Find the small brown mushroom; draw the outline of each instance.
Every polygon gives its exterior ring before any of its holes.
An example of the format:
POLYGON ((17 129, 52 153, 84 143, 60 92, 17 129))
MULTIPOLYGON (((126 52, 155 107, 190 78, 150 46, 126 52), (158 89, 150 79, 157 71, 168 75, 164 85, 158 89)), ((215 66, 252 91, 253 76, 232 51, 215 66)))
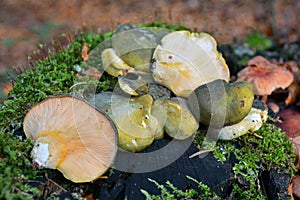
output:
POLYGON ((38 166, 53 169, 57 169, 62 172, 66 178, 74 182, 89 182, 94 180, 101 176, 111 165, 115 157, 117 150, 117 131, 110 118, 81 99, 70 96, 59 96, 49 98, 34 106, 26 115, 24 121, 24 131, 27 137, 35 143, 32 151, 33 162, 38 166))
POLYGON ((267 60, 261 56, 256 56, 247 63, 247 66, 238 73, 238 81, 247 81, 253 85, 254 89, 254 95, 265 96, 270 95, 273 91, 279 88, 285 89, 292 83, 294 78, 292 73, 288 70, 284 68, 271 63, 267 60))

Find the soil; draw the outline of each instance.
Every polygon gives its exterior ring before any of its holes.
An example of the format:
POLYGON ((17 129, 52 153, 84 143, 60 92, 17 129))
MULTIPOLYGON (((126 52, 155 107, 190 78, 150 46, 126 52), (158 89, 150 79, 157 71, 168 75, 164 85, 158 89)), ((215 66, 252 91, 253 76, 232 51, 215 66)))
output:
POLYGON ((208 32, 214 36, 219 44, 229 43, 235 38, 239 39, 246 35, 251 29, 255 29, 270 35, 276 36, 283 42, 290 42, 299 40, 300 31, 299 29, 300 1, 296 0, 245 0, 241 1, 235 0, 213 0, 209 1, 201 0, 148 0, 144 1, 134 0, 94 0, 86 1, 80 0, 46 1, 24 0, 0 0, 0 74, 14 67, 21 67, 27 63, 27 56, 37 49, 37 44, 49 42, 56 35, 60 33, 72 31, 86 27, 101 32, 115 29, 118 24, 126 22, 146 23, 156 20, 162 20, 174 24, 182 23, 192 29, 208 32))

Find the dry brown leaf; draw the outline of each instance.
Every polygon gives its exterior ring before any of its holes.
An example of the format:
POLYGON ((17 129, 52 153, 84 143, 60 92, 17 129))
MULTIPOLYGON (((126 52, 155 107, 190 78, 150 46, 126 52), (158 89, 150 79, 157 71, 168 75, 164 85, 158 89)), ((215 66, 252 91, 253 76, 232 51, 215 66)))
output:
POLYGON ((83 61, 89 60, 88 59, 88 44, 86 43, 84 43, 81 53, 81 54, 83 61))
POLYGON ((93 80, 99 80, 101 78, 102 74, 102 73, 97 70, 97 69, 93 67, 83 72, 83 74, 87 75, 93 80))
POLYGON ((296 63, 298 62, 293 61, 289 61, 285 63, 286 65, 286 67, 287 65, 289 70, 290 68, 290 70, 294 75, 295 79, 298 81, 300 81, 300 66, 296 63))
POLYGON ((14 85, 10 82, 6 83, 3 87, 3 93, 6 95, 12 90, 13 86, 14 85))
POLYGON ((287 106, 291 105, 296 102, 297 98, 298 97, 300 93, 300 89, 298 81, 293 81, 293 82, 288 88, 288 96, 285 101, 285 103, 287 106))
POLYGON ((267 104, 270 109, 275 113, 278 113, 280 109, 280 107, 274 102, 268 102, 267 104))
POLYGON ((294 176, 292 180, 292 185, 291 183, 292 187, 292 193, 295 197, 300 198, 300 176, 294 176))
POLYGON ((290 138, 291 141, 293 145, 294 151, 296 155, 295 166, 298 169, 300 169, 300 159, 299 154, 300 156, 299 152, 300 154, 299 150, 300 152, 300 136, 298 136, 294 138, 290 138))
POLYGON ((296 107, 290 107, 279 112, 278 115, 279 116, 282 118, 283 122, 281 123, 277 123, 278 126, 286 133, 289 138, 293 138, 299 136, 300 134, 300 125, 299 127, 300 121, 300 109, 296 107))
POLYGON ((93 199, 93 194, 89 194, 87 195, 83 195, 84 198, 88 200, 93 200, 94 198, 93 199))
MULTIPOLYGON (((294 184, 290 183, 288 189, 288 194, 293 195, 293 185, 294 184)), ((293 196, 291 196, 291 200, 294 200, 293 196)))

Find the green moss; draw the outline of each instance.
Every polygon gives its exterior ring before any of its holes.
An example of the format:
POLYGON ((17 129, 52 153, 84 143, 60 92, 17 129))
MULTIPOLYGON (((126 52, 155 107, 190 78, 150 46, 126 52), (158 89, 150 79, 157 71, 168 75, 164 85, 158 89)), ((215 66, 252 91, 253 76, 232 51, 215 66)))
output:
MULTIPOLYGON (((236 178, 240 176, 246 181, 250 183, 249 189, 241 188, 238 184, 234 183, 235 197, 237 199, 264 199, 266 198, 259 184, 259 177, 262 170, 267 170, 274 169, 280 171, 284 170, 285 173, 289 173, 292 177, 295 172, 295 165, 294 167, 295 155, 291 142, 279 128, 272 124, 266 123, 255 133, 263 137, 262 139, 254 136, 251 132, 231 141, 218 141, 214 147, 210 146, 211 149, 215 149, 213 152, 215 157, 220 163, 230 159, 231 156, 234 156, 236 160, 237 160, 232 168, 236 178)), ((203 146, 209 146, 203 141, 204 133, 200 131, 196 136, 194 141, 198 147, 203 146)))
POLYGON ((185 26, 181 23, 177 24, 169 24, 165 22, 161 21, 155 21, 157 22, 152 22, 145 24, 141 24, 140 27, 154 27, 168 29, 173 31, 186 30, 191 30, 185 26))
POLYGON ((13 137, 11 133, 5 133, 0 130, 0 172, 1 170, 0 177, 0 199, 32 199, 35 194, 36 196, 39 192, 37 188, 33 188, 28 185, 28 179, 32 179, 36 177, 36 171, 32 170, 31 163, 29 157, 31 149, 31 145, 29 140, 23 141, 16 137, 13 137))
POLYGON ((272 40, 268 38, 268 37, 261 33, 257 31, 254 30, 248 34, 244 39, 244 42, 248 44, 249 47, 257 51, 264 51, 268 49, 272 46, 272 40))
POLYGON ((201 193, 198 193, 195 189, 191 189, 184 191, 181 190, 176 187, 169 181, 166 182, 166 186, 158 183, 157 181, 151 179, 147 179, 151 182, 154 183, 156 187, 160 190, 160 195, 153 195, 149 194, 146 190, 142 189, 141 190, 141 191, 145 196, 147 200, 162 200, 169 199, 167 200, 184 199, 205 199, 216 200, 221 199, 215 193, 211 192, 210 188, 206 185, 199 181, 191 177, 187 176, 188 179, 196 183, 201 193))

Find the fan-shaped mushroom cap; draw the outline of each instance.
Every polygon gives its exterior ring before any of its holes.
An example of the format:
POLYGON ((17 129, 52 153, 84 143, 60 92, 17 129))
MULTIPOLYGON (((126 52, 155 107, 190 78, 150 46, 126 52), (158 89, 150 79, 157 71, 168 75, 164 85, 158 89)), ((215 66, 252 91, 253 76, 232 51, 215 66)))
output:
POLYGON ((149 94, 137 97, 132 97, 120 95, 112 92, 103 92, 96 95, 89 101, 98 108, 105 111, 111 118, 114 122, 118 130, 119 143, 119 147, 124 150, 131 152, 137 152, 142 150, 149 146, 153 141, 157 131, 158 126, 158 122, 156 118, 150 112, 152 107, 153 99, 149 94))
POLYGON ((158 45, 153 54, 154 62, 152 67, 153 77, 155 81, 167 87, 178 96, 187 97, 191 92, 193 90, 199 86, 217 79, 222 79, 229 82, 229 69, 220 53, 217 51, 216 42, 213 37, 205 33, 191 33, 188 31, 177 31, 167 34, 161 41, 161 45, 158 45))
POLYGON ((168 135, 175 139, 182 140, 186 139, 191 136, 198 130, 199 124, 191 112, 188 108, 186 99, 178 97, 176 97, 169 100, 165 100, 159 99, 155 100, 155 104, 153 105, 152 114, 159 120, 159 125, 164 127, 164 129, 168 135))
POLYGON ((238 81, 246 81, 252 84, 254 88, 255 95, 269 95, 278 88, 286 89, 292 82, 294 78, 292 73, 288 70, 284 68, 271 63, 267 60, 261 56, 256 56, 247 63, 247 66, 238 73, 238 81))
POLYGON ((33 161, 42 167, 57 169, 61 171, 66 178, 74 182, 89 182, 94 180, 101 176, 111 165, 117 152, 117 131, 113 123, 107 116, 84 101, 70 96, 58 96, 49 98, 34 106, 26 115, 24 121, 24 131, 27 137, 34 141, 34 146, 32 153, 33 161))

